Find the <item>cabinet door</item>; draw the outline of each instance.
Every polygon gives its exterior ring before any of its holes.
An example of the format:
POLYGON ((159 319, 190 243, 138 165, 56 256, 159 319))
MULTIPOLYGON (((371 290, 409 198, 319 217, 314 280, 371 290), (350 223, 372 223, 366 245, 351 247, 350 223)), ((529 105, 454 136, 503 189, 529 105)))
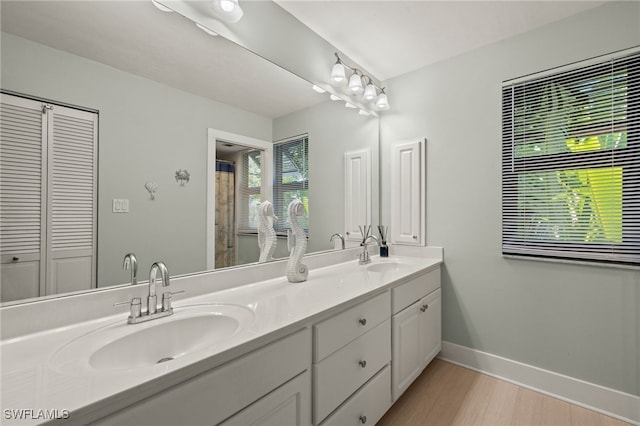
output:
POLYGON ((362 237, 359 231, 359 226, 371 223, 371 173, 370 150, 365 150, 345 153, 345 237, 349 240, 361 242, 362 237))
POLYGON ((307 425, 311 424, 310 399, 310 375, 308 371, 298 376, 236 414, 222 423, 221 426, 245 426, 252 425, 295 426, 307 425))
POLYGON ((423 245, 424 241, 424 228, 425 224, 424 217, 424 162, 423 158, 424 144, 423 140, 412 142, 394 144, 391 148, 391 192, 392 196, 391 213, 391 242, 397 244, 423 245))
POLYGON ((420 373, 422 369, 422 358, 420 355, 420 341, 421 302, 418 301, 392 317, 392 338, 393 346, 392 351, 393 355, 392 360, 392 394, 394 402, 403 393, 420 373))
POLYGON ((419 343, 420 347, 420 363, 423 369, 441 350, 441 290, 439 289, 424 297, 420 302, 420 339, 419 343))

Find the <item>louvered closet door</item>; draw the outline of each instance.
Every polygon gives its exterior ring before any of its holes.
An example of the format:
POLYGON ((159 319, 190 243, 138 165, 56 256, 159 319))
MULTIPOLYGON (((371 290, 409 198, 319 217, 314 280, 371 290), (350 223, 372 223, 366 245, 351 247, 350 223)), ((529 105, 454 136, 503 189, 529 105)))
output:
POLYGON ((47 236, 48 241, 46 294, 51 294, 82 290, 95 287, 96 181, 97 114, 55 105, 47 112, 49 137, 48 156, 49 160, 48 175, 48 213, 47 236))
POLYGON ((0 93, 0 274, 2 302, 38 296, 41 294, 40 284, 44 275, 43 257, 41 251, 44 236, 42 231, 45 226, 45 215, 40 207, 46 205, 42 182, 45 177, 43 151, 47 147, 42 144, 46 139, 46 122, 41 110, 41 103, 0 93))

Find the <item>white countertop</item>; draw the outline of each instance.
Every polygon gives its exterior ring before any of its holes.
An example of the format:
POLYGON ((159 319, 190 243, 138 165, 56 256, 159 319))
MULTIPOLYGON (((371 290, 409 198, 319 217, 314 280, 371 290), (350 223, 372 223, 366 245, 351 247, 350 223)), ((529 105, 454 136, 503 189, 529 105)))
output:
MULTIPOLYGON (((195 376, 308 324, 315 319, 331 314, 418 274, 437 267, 443 260, 437 259, 397 256, 381 259, 374 255, 372 264, 393 261, 405 264, 399 271, 381 273, 371 272, 354 261, 311 270, 307 281, 302 283, 290 283, 283 277, 180 300, 177 296, 173 306, 177 316, 183 306, 209 303, 241 305, 253 311, 254 320, 245 328, 222 343, 178 357, 171 361, 145 368, 104 372, 80 365, 76 372, 53 368, 50 361, 57 352, 71 341, 107 325, 121 323, 123 328, 139 326, 126 324, 127 314, 122 313, 81 323, 13 338, 0 342, 3 425, 6 421, 4 409, 32 409, 69 410, 71 423, 81 422, 87 416, 94 418, 96 413, 123 407, 195 376)), ((15 423, 22 425, 42 423, 36 420, 23 420, 15 423)), ((172 316, 148 322, 170 321, 172 316)))

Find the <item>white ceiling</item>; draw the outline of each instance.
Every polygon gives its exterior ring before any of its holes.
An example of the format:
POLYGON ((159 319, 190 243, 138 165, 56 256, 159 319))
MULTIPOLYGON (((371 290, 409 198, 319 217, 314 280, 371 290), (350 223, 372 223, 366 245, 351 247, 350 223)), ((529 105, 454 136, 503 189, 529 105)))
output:
POLYGON ((312 91, 308 82, 221 37, 213 37, 200 30, 190 21, 174 13, 161 12, 148 1, 13 1, 1 0, 1 30, 39 43, 102 63, 127 72, 166 84, 170 86, 271 118, 279 117, 326 100, 326 97, 312 91))
POLYGON ((425 66, 536 28, 606 3, 605 1, 379 1, 276 0, 278 4, 299 20, 381 80, 385 80, 420 68, 425 66))

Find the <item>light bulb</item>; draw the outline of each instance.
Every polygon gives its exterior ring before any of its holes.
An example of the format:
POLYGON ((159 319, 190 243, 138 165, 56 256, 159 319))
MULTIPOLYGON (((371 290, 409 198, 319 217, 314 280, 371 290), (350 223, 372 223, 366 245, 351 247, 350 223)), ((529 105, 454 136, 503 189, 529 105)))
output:
POLYGON ((231 23, 235 23, 239 21, 243 15, 243 11, 239 4, 238 0, 213 0, 211 7, 212 7, 215 16, 221 19, 226 22, 231 23))
POLYGON ((387 95, 386 95, 383 90, 378 96, 375 103, 376 107, 380 110, 388 110, 390 107, 388 101, 387 95))
POLYGON ((376 88, 371 82, 365 87, 363 97, 366 101, 373 101, 376 99, 377 95, 376 88))
POLYGON ((312 89, 318 93, 324 93, 327 91, 322 88, 316 85, 314 85, 313 84, 312 89))
POLYGON ((366 111, 361 109, 359 112, 359 115, 367 116, 371 115, 366 111))
POLYGON ((346 79, 345 70, 344 66, 340 63, 339 62, 335 64, 334 63, 332 70, 330 78, 331 81, 337 84, 339 84, 343 83, 346 79))
POLYGON ((228 13, 232 12, 237 5, 237 1, 235 2, 232 0, 221 0, 220 2, 220 6, 223 11, 228 13))
POLYGON ((338 96, 333 94, 331 94, 330 97, 331 100, 334 101, 339 101, 343 99, 338 96))
POLYGON ((357 108, 356 106, 348 102, 345 102, 345 107, 348 108, 355 108, 353 109, 357 108))
POLYGON ((349 80, 349 84, 348 86, 350 93, 354 94, 358 94, 362 93, 363 89, 362 84, 362 80, 360 76, 356 71, 350 78, 349 80))

